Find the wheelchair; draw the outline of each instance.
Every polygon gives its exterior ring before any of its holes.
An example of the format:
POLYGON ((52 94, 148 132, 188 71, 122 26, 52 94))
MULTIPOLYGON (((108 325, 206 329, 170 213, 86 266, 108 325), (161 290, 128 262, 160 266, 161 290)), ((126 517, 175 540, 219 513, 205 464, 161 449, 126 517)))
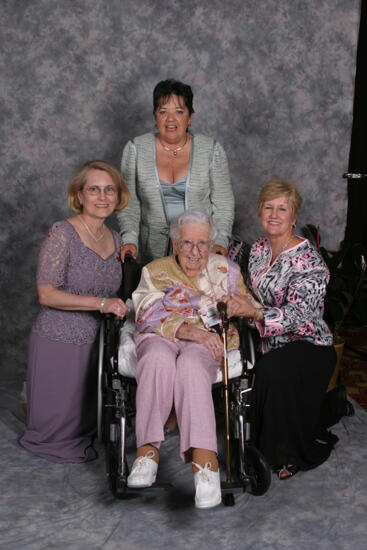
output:
MULTIPOLYGON (((141 268, 131 257, 125 259, 123 266, 123 288, 120 295, 130 308, 128 315, 121 320, 111 315, 105 315, 101 326, 100 335, 98 370, 98 437, 105 447, 106 474, 110 488, 114 496, 119 499, 129 498, 134 490, 127 487, 129 468, 126 449, 127 438, 132 430, 135 413, 135 404, 136 382, 134 376, 136 361, 135 347, 132 336, 135 324, 134 315, 130 298, 139 281, 141 268)), ((254 495, 262 495, 269 489, 271 478, 271 470, 265 458, 254 445, 252 434, 253 415, 252 392, 255 375, 255 352, 254 341, 250 330, 243 319, 238 319, 238 325, 241 349, 229 352, 228 384, 226 390, 229 421, 231 455, 226 457, 227 482, 222 482, 222 491, 229 506, 234 503, 232 492, 248 492, 254 495)), ((224 385, 222 379, 222 370, 218 369, 217 377, 212 389, 217 425, 217 432, 220 432, 226 408, 224 404, 224 385)), ((226 452, 228 448, 228 430, 226 435, 217 434, 218 440, 218 462, 223 463, 222 441, 226 440, 226 452)))

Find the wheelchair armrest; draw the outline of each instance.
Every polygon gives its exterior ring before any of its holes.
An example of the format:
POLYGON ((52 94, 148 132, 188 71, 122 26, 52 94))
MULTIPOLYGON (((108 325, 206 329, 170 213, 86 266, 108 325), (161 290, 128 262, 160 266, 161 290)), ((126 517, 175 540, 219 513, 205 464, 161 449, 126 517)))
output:
POLYGON ((248 360, 254 365, 257 357, 256 348, 257 348, 258 334, 255 329, 248 325, 246 318, 242 317, 237 317, 230 320, 234 322, 238 331, 240 344, 239 346, 241 355, 243 360, 248 360))

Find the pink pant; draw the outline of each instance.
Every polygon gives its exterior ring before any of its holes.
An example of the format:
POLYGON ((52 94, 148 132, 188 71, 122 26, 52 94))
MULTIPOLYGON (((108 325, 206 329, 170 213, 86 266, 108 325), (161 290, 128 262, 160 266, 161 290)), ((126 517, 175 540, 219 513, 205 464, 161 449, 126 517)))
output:
POLYGON ((164 439, 164 425, 174 404, 176 412, 180 434, 180 452, 182 459, 186 462, 191 461, 191 448, 197 448, 211 450, 217 453, 216 427, 214 409, 211 392, 211 387, 216 377, 216 370, 220 363, 212 358, 209 352, 203 345, 183 340, 172 342, 158 335, 146 335, 136 337, 138 362, 136 372, 137 385, 136 406, 136 438, 138 447, 150 443, 158 448, 164 439))

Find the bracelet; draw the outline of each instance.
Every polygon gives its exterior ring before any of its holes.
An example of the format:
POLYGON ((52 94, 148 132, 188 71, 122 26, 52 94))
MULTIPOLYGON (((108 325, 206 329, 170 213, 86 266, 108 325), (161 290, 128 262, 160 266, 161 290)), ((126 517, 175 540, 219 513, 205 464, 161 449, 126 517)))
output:
POLYGON ((106 299, 107 298, 102 298, 100 305, 100 306, 99 310, 102 315, 103 313, 103 309, 106 299))

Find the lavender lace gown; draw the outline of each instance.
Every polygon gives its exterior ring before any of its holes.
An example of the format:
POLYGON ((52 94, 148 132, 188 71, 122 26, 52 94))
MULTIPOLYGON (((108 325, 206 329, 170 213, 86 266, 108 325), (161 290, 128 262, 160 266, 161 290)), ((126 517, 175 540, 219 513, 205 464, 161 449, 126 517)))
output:
MULTIPOLYGON (((91 443, 96 429, 96 398, 97 341, 101 317, 99 312, 65 311, 43 306, 32 328, 29 344, 27 383, 28 414, 26 431, 18 441, 18 445, 39 456, 55 462, 83 462, 97 457, 91 443)), ((49 284, 73 294, 110 297, 115 296, 121 284, 122 272, 119 259, 120 237, 113 231, 116 249, 114 253, 105 260, 83 244, 78 234, 68 221, 60 221, 52 226, 41 247, 38 266, 37 284, 49 284)))

